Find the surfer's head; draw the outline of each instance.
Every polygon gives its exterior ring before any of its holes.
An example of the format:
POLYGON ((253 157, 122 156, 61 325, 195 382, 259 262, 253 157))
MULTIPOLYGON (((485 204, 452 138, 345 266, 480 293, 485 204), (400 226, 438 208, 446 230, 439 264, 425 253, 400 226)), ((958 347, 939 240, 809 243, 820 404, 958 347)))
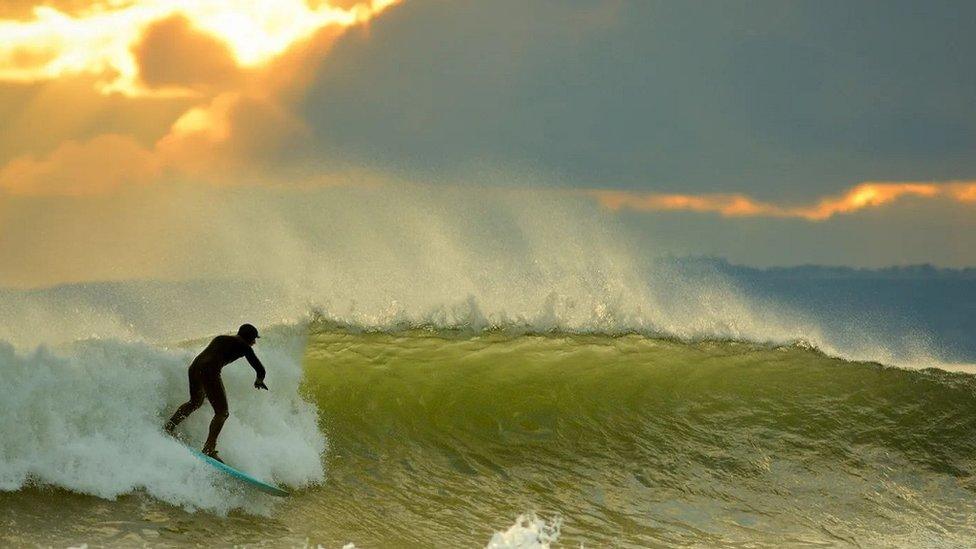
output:
POLYGON ((250 345, 254 345, 256 339, 260 337, 256 328, 252 325, 247 323, 240 326, 237 335, 243 339, 250 345))

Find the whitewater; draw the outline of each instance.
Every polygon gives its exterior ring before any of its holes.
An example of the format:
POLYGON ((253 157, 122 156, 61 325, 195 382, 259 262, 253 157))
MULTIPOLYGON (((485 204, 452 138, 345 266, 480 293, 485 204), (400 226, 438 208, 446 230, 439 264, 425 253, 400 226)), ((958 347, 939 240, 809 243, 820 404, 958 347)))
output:
MULTIPOLYGON (((976 383, 966 368, 975 358, 934 341, 923 322, 904 329, 816 311, 771 295, 758 295, 714 268, 648 256, 597 210, 546 193, 401 191, 338 188, 311 194, 276 191, 273 199, 231 191, 209 220, 231 236, 244 211, 256 237, 226 256, 210 241, 177 252, 191 271, 153 278, 0 289, 0 441, 0 545, 132 545, 385 546, 781 546, 786 545, 965 546, 976 532, 971 475, 976 441, 976 383), (276 502, 223 478, 162 433, 161 424, 186 397, 186 366, 214 334, 232 332, 245 321, 263 330, 256 351, 267 367, 270 392, 252 390, 253 372, 242 362, 223 370, 232 413, 219 442, 222 457, 241 469, 288 487, 295 496, 276 502)), ((201 445, 210 416, 206 405, 179 428, 190 444, 201 445)), ((971 286, 963 286, 957 303, 969 307, 971 286)), ((203 208, 209 197, 191 196, 192 208, 203 208)))

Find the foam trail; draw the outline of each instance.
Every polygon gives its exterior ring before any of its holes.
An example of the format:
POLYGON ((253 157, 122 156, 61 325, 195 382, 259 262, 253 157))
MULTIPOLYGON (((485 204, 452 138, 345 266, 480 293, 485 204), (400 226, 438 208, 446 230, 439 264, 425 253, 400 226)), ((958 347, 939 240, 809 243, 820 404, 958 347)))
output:
MULTIPOLYGON (((161 431, 161 424, 187 396, 186 367, 194 352, 109 340, 87 340, 53 351, 43 347, 20 354, 9 344, 0 343, 0 370, 4 371, 5 391, 0 403, 0 437, 4 442, 0 457, 0 489, 13 492, 31 484, 54 486, 107 499, 141 490, 173 504, 225 513, 237 507, 260 513, 270 504, 222 477, 161 431)), ((227 366, 223 378, 232 403, 231 415, 220 438, 221 452, 230 462, 258 476, 298 488, 324 479, 320 458, 326 441, 317 428, 315 409, 298 395, 302 341, 299 330, 262 339, 260 354, 268 368, 269 393, 252 389, 253 373, 246 365, 227 366)), ((206 405, 181 425, 191 444, 200 445, 212 414, 206 405)))

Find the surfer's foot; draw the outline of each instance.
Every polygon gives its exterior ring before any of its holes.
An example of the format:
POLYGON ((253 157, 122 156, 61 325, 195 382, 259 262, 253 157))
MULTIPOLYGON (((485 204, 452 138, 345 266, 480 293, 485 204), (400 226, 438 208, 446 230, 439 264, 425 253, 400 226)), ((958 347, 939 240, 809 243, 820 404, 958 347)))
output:
POLYGON ((224 463, 222 459, 219 457, 218 452, 214 449, 210 449, 204 448, 202 451, 203 454, 221 463, 224 463))
POLYGON ((175 425, 167 424, 164 428, 164 433, 170 436, 180 442, 186 443, 186 439, 184 435, 175 431, 175 425))

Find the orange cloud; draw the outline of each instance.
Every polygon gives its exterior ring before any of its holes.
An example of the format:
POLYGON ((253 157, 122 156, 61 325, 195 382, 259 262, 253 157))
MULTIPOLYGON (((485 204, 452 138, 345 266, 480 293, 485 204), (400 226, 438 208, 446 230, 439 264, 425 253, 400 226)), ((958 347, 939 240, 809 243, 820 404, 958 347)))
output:
POLYGON ((211 180, 223 180, 237 176, 241 170, 258 170, 274 159, 278 152, 292 140, 302 139, 306 133, 305 125, 275 98, 235 93, 227 93, 219 96, 206 106, 190 110, 174 123, 171 132, 156 143, 156 152, 173 170, 185 173, 210 176, 211 180))
MULTIPOLYGON (((127 105, 153 100, 157 103, 136 113, 135 117, 173 107, 187 109, 164 122, 170 130, 150 136, 105 135, 93 138, 83 135, 68 135, 73 127, 83 130, 88 118, 80 119, 55 135, 65 140, 44 156, 36 154, 40 147, 21 148, 32 152, 0 165, 0 193, 43 196, 109 193, 126 184, 152 184, 165 175, 192 176, 197 180, 221 183, 255 180, 274 169, 283 152, 301 146, 309 131, 292 107, 303 95, 313 71, 308 68, 317 64, 347 27, 332 23, 293 43, 268 63, 241 73, 239 54, 230 42, 223 42, 184 15, 175 15, 152 22, 126 52, 134 63, 139 89, 157 91, 188 90, 200 93, 193 97, 162 100, 119 95, 93 97, 113 97, 127 105)), ((350 4, 346 9, 353 21, 363 22, 392 1, 350 4)), ((194 1, 193 5, 233 4, 239 0, 194 1)), ((335 9, 324 5, 309 9, 318 13, 335 13, 335 9)), ((133 2, 144 7, 155 4, 149 0, 133 2)), ((25 124, 45 114, 33 113, 25 124)), ((61 78, 50 85, 59 85, 69 79, 61 78)), ((274 5, 287 11, 287 2, 274 5)), ((176 0, 170 6, 184 5, 176 0)), ((5 49, 0 41, 0 56, 5 49)))
POLYGON ((699 212, 716 212, 728 217, 768 214, 775 210, 775 206, 756 201, 740 194, 718 194, 696 195, 668 194, 648 193, 644 194, 625 191, 606 191, 598 190, 587 193, 597 198, 601 205, 611 210, 659 211, 664 210, 681 210, 699 212))
POLYGON ((93 6, 104 0, 3 0, 0 4, 0 19, 12 19, 24 21, 28 21, 33 18, 35 8, 40 4, 46 6, 55 8, 62 12, 74 15, 82 14, 91 11, 93 6))
POLYGON ((127 185, 148 183, 155 180, 163 168, 157 157, 130 137, 117 135, 104 135, 85 142, 70 141, 63 144, 45 158, 39 159, 29 156, 22 157, 10 162, 0 170, 0 190, 12 195, 58 196, 77 196, 107 192, 127 185))
POLYGON ((823 220, 838 214, 845 214, 868 208, 878 207, 892 202, 904 196, 913 196, 930 198, 936 196, 946 194, 947 187, 936 183, 912 182, 897 183, 881 182, 864 182, 851 189, 839 197, 829 197, 818 202, 815 206, 783 209, 781 213, 783 217, 800 217, 813 221, 823 220))
POLYGON ((696 195, 649 193, 638 193, 626 191, 602 190, 587 191, 588 195, 593 196, 604 207, 613 211, 627 210, 638 211, 666 211, 670 210, 717 213, 725 217, 764 217, 797 218, 812 221, 822 221, 841 214, 849 214, 860 210, 884 206, 904 197, 940 198, 963 202, 976 202, 976 181, 951 181, 947 182, 864 182, 837 196, 824 198, 811 205, 791 206, 759 201, 742 194, 710 194, 696 195))
POLYGON ((240 72, 229 47, 214 36, 196 30, 185 16, 176 15, 150 25, 132 50, 142 83, 153 89, 172 87, 205 90, 229 86, 239 77, 240 72))
POLYGON ((950 185, 949 191, 956 200, 963 202, 976 202, 976 183, 957 183, 959 184, 950 185))
POLYGON ((322 2, 312 7, 304 0, 130 0, 95 3, 87 10, 70 13, 51 6, 35 5, 31 20, 0 19, 0 81, 31 82, 55 79, 71 75, 91 75, 99 78, 99 90, 104 93, 122 93, 128 95, 158 95, 163 92, 145 87, 139 73, 140 65, 134 52, 160 22, 180 18, 189 22, 194 30, 193 39, 199 43, 199 35, 204 34, 225 45, 235 66, 246 69, 262 66, 283 53, 298 41, 307 39, 323 27, 332 26, 347 27, 367 21, 397 0, 364 0, 341 8, 322 2))
POLYGON ((41 196, 72 196, 100 194, 115 191, 125 186, 154 184, 164 175, 192 175, 213 183, 231 183, 247 176, 259 175, 271 165, 279 151, 291 141, 305 138, 305 126, 275 99, 229 92, 219 96, 206 106, 192 109, 177 120, 170 132, 150 147, 145 147, 129 136, 109 134, 84 141, 66 141, 45 157, 27 155, 16 158, 0 168, 0 194, 41 196))

